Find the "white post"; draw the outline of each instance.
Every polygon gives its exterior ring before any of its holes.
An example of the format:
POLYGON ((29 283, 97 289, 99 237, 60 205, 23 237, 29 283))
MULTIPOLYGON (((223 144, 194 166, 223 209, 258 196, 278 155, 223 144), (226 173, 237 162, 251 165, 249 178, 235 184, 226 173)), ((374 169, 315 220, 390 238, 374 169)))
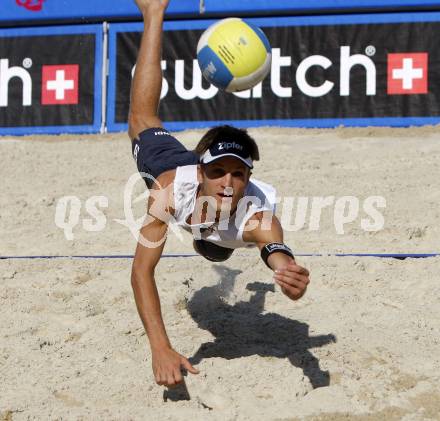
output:
POLYGON ((103 22, 103 40, 102 73, 102 85, 101 89, 102 97, 102 109, 101 124, 100 133, 106 133, 107 129, 106 125, 107 99, 107 91, 108 69, 108 31, 109 25, 107 22, 103 22))

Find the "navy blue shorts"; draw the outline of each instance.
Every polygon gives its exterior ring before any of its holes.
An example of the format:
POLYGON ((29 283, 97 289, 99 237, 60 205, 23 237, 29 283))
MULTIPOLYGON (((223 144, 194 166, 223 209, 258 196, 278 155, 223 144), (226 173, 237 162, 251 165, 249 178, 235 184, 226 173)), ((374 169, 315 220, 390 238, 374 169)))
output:
MULTIPOLYGON (((198 155, 193 152, 188 150, 174 137, 170 135, 168 131, 162 128, 150 128, 140 133, 139 138, 132 141, 132 153, 140 173, 148 174, 156 179, 161 174, 166 171, 174 169, 179 166, 194 165, 198 163, 198 155)), ((153 183, 152 179, 142 174, 143 178, 149 189, 153 183)))

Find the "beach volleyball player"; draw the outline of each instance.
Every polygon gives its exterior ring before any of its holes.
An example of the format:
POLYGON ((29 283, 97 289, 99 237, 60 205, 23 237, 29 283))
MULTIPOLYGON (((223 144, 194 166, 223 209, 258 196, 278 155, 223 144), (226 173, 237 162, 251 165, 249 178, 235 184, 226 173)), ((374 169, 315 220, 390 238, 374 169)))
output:
POLYGON ((273 278, 287 297, 295 301, 302 297, 309 283, 308 270, 296 264, 290 248, 283 243, 283 233, 279 221, 273 214, 276 191, 269 185, 250 178, 254 162, 259 159, 258 147, 246 131, 228 126, 214 127, 205 134, 194 151, 189 151, 163 128, 158 112, 162 81, 161 60, 162 27, 164 14, 169 0, 135 0, 144 18, 144 29, 131 89, 129 120, 129 135, 132 140, 132 152, 138 168, 150 189, 146 221, 141 229, 132 269, 132 285, 138 311, 149 339, 152 355, 153 372, 157 383, 171 387, 182 381, 182 368, 194 374, 199 373, 183 355, 174 350, 167 335, 161 312, 161 308, 154 273, 163 251, 168 226, 171 221, 194 235, 194 249, 210 261, 219 262, 228 259, 237 247, 258 246, 263 261, 274 273, 273 278))

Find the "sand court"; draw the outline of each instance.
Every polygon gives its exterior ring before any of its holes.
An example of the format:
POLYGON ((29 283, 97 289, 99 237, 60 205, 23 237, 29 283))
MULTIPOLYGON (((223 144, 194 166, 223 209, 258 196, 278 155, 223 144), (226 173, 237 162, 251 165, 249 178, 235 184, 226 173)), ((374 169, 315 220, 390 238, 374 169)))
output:
MULTIPOLYGON (((202 373, 185 377, 185 386, 169 393, 154 383, 148 341, 136 311, 130 284, 131 259, 125 258, 0 259, 0 419, 104 419, 225 420, 440 420, 440 311, 439 257, 401 260, 368 257, 300 256, 297 260, 311 271, 311 285, 303 299, 292 303, 281 292, 255 250, 236 250, 225 264, 212 264, 199 257, 165 257, 158 266, 156 279, 168 334, 175 349, 191 359, 202 373)), ((295 228, 287 231, 285 241, 295 252, 304 254, 367 253, 440 253, 440 189, 440 138, 437 127, 402 129, 355 129, 311 130, 264 128, 249 130, 260 146, 261 160, 255 164, 254 177, 276 186, 280 199, 276 213, 295 228), (386 207, 375 207, 383 217, 383 228, 368 231, 363 228, 374 221, 365 204, 369 197, 384 197, 386 207), (312 204, 317 197, 329 203, 318 216, 312 204), (305 217, 296 221, 301 197, 305 217), (346 219, 351 211, 352 221, 341 224, 340 209, 346 219)), ((2 157, 0 208, 0 256, 130 255, 134 251, 136 239, 124 223, 128 221, 123 199, 127 181, 136 171, 126 134, 10 138, 0 139, 2 157), (76 197, 79 204, 78 222, 71 228, 72 240, 68 240, 56 217, 61 197, 76 197), (89 229, 97 223, 87 208, 93 197, 106 197, 107 206, 98 206, 103 216, 99 230, 89 229)), ((165 254, 193 254, 188 234, 169 233, 165 254)), ((143 190, 140 182, 129 193, 134 217, 141 217, 145 201, 135 201, 143 190)), ((202 132, 188 131, 176 135, 188 147, 194 147, 202 132)))

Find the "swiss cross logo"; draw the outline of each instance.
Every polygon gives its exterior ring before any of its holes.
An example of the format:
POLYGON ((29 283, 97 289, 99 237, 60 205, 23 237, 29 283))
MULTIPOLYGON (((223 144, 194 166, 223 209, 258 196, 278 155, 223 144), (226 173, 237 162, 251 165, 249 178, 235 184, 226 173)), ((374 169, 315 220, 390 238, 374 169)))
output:
POLYGON ((388 54, 388 87, 387 91, 389 95, 398 94, 428 94, 428 53, 423 52, 421 53, 402 53, 388 54))
POLYGON ((42 97, 41 104, 46 105, 78 104, 78 91, 79 69, 79 65, 44 65, 42 68, 42 97))

